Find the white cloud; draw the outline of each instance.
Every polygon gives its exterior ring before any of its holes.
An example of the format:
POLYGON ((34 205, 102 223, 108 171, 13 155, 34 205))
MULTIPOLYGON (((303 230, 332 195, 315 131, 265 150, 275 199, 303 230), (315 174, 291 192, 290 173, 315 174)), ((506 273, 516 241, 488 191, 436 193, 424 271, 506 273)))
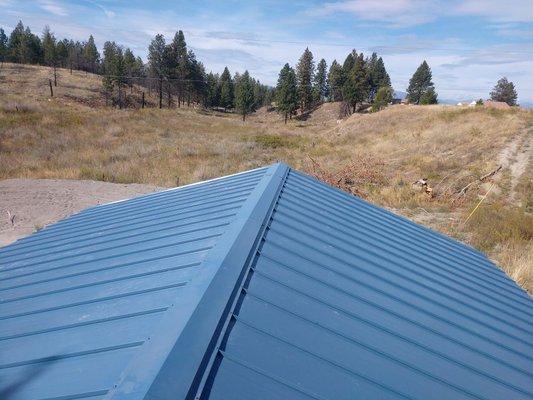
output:
POLYGON ((457 4, 454 8, 454 11, 459 14, 481 16, 493 21, 504 22, 524 22, 529 23, 533 22, 533 5, 531 0, 508 0, 504 1, 500 0, 467 0, 457 4))
POLYGON ((56 2, 51 0, 40 0, 38 3, 41 8, 47 11, 52 14, 63 17, 68 15, 68 13, 66 9, 56 2))
POLYGON ((438 2, 431 0, 392 0, 386 1, 364 0, 350 0, 328 3, 320 7, 310 11, 310 15, 320 16, 338 13, 350 13, 362 20, 371 21, 383 21, 388 23, 395 27, 403 27, 417 25, 430 22, 436 18, 438 2))

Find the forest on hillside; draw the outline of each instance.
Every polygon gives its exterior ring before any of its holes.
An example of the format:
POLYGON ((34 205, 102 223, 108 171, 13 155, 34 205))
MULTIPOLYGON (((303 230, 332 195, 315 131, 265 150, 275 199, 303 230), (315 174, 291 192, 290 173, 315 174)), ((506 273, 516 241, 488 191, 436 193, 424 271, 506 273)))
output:
MULTIPOLYGON (((108 104, 121 108, 132 106, 127 89, 132 92, 134 86, 158 93, 158 108, 189 106, 193 105, 207 108, 238 112, 245 121, 246 116, 261 107, 274 104, 286 121, 295 115, 309 112, 324 102, 340 102, 339 116, 344 117, 360 110, 380 111, 393 101, 394 91, 383 59, 374 52, 369 57, 353 49, 341 63, 334 59, 329 67, 324 58, 316 62, 313 54, 307 47, 293 68, 287 62, 280 70, 276 87, 271 87, 252 77, 248 71, 231 73, 227 67, 220 73, 206 70, 204 65, 187 45, 183 31, 178 30, 170 41, 159 33, 149 43, 147 62, 127 48, 113 41, 104 42, 102 54, 98 50, 93 36, 82 42, 66 38, 59 40, 47 26, 39 37, 20 21, 9 36, 0 27, 0 61, 49 66, 53 71, 53 84, 57 85, 57 68, 79 70, 102 75, 102 87, 108 104)), ((407 91, 407 99, 412 104, 437 104, 438 98, 430 67, 425 59, 411 77, 407 91)), ((513 84, 502 77, 491 94, 492 99, 516 105, 517 95, 513 84)))

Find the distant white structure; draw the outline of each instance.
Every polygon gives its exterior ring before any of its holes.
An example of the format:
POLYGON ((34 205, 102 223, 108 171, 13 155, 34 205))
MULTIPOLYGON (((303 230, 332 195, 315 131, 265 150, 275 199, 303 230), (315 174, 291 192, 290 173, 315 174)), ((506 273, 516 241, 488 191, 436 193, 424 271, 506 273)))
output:
POLYGON ((461 102, 457 103, 457 106, 463 106, 463 104, 464 103, 461 102))
POLYGON ((470 107, 474 107, 478 104, 477 103, 475 100, 471 102, 467 105, 470 107))

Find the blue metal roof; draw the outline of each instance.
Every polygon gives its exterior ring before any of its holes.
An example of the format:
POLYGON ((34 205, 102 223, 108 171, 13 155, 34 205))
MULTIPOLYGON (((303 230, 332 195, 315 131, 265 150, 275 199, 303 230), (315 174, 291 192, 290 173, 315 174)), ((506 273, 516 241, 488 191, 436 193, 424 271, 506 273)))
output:
POLYGON ((533 399, 533 311, 531 298, 481 253, 460 243, 294 171, 282 163, 270 167, 121 202, 93 207, 0 250, 0 392, 10 399, 325 399, 533 399))

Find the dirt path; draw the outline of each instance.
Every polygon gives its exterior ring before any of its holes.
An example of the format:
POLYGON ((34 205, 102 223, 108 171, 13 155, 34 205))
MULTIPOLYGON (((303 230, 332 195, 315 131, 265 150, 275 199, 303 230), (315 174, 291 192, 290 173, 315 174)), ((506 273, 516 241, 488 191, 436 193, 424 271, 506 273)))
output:
POLYGON ((91 206, 118 200, 156 191, 163 189, 155 186, 136 184, 118 184, 93 181, 59 180, 8 179, 0 182, 0 247, 8 244, 20 238, 28 235, 44 226, 91 206), (14 217, 13 224, 9 220, 14 217))
POLYGON ((510 195, 511 201, 515 199, 516 190, 515 190, 520 178, 526 171, 530 162, 533 158, 533 136, 530 132, 526 132, 526 134, 517 136, 504 148, 502 150, 499 155, 499 162, 504 168, 508 168, 511 174, 511 186, 510 195))

